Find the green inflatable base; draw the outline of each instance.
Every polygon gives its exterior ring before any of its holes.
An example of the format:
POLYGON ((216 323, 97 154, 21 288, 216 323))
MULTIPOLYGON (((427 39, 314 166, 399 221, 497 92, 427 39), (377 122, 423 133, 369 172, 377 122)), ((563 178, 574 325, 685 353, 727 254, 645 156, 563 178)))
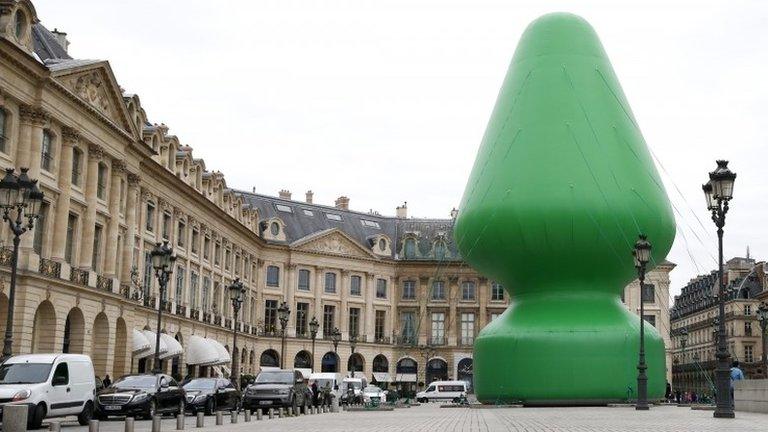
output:
MULTIPOLYGON (((597 405, 634 400, 637 395, 637 371, 639 344, 639 317, 629 312, 617 296, 597 292, 565 295, 560 292, 555 295, 530 295, 516 298, 514 304, 503 314, 483 329, 476 340, 474 351, 474 385, 477 398, 481 403, 522 403, 526 405, 597 405)), ((646 323, 646 353, 649 401, 663 398, 666 384, 664 343, 656 329, 646 323)))

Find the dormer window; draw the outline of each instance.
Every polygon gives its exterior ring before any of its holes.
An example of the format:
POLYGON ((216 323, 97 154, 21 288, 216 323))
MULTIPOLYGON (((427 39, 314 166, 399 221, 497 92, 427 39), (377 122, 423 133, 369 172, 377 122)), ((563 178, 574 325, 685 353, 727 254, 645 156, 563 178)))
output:
POLYGON ((446 255, 447 248, 445 243, 443 240, 439 240, 435 242, 434 249, 434 257, 439 260, 441 260, 445 259, 446 255))
POLYGON ((406 259, 412 259, 416 257, 416 241, 413 237, 409 237, 405 239, 404 246, 404 254, 406 259))
POLYGON ((270 233, 274 236, 278 236, 280 232, 280 227, 279 223, 276 222, 272 222, 270 225, 270 233))
POLYGON ((382 250, 382 252, 386 251, 387 245, 386 239, 382 238, 380 240, 379 238, 378 246, 381 252, 382 250))
POLYGON ((15 17, 15 34, 16 38, 20 41, 23 37, 26 29, 26 19, 25 15, 21 10, 17 10, 15 17))

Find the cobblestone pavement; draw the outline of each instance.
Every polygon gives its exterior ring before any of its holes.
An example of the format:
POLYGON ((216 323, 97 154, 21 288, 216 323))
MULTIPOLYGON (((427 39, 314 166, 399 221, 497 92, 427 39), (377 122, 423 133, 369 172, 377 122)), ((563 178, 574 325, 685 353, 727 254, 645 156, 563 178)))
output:
MULTIPOLYGON (((440 409, 438 404, 427 404, 422 406, 386 412, 342 412, 278 419, 256 421, 254 415, 250 423, 244 423, 241 415, 239 424, 231 424, 227 415, 223 426, 215 426, 215 417, 206 417, 206 427, 201 429, 195 428, 195 418, 187 417, 186 430, 203 432, 258 431, 324 432, 329 431, 395 432, 511 431, 522 432, 633 432, 640 431, 663 432, 731 432, 768 431, 768 414, 738 413, 734 420, 712 418, 712 411, 694 411, 689 408, 668 406, 654 407, 649 412, 638 412, 630 407, 515 408, 468 409, 464 408, 440 409)), ((123 431, 123 421, 110 421, 101 424, 100 431, 123 431)), ((63 425, 62 430, 69 432, 87 431, 87 427, 79 427, 76 422, 63 425)), ((175 431, 175 420, 169 418, 163 421, 162 431, 175 431)), ((136 431, 149 431, 152 425, 147 421, 136 421, 136 431)))

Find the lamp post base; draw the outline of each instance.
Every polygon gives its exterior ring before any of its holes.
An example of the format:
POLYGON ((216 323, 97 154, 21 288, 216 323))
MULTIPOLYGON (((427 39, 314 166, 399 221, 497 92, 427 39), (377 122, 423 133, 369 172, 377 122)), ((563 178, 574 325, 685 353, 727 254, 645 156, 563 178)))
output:
POLYGON ((650 409, 648 405, 643 405, 637 404, 639 405, 635 405, 635 409, 640 411, 644 410, 648 410, 650 409))
POLYGON ((715 411, 713 415, 713 417, 718 418, 735 418, 735 414, 732 412, 721 412, 715 411))

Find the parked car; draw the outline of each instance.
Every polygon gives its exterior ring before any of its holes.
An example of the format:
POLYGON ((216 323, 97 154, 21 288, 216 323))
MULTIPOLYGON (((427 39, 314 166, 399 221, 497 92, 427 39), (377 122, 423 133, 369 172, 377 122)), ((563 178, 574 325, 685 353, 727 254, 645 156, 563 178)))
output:
POLYGON ((234 386, 230 380, 218 378, 196 378, 186 383, 183 387, 186 393, 186 410, 194 414, 200 411, 202 411, 209 416, 218 410, 225 410, 230 411, 239 409, 241 398, 241 392, 234 386))
POLYGON ((185 391, 171 376, 163 374, 136 374, 122 377, 113 383, 107 388, 98 393, 96 400, 96 416, 100 419, 105 419, 109 416, 136 416, 150 419, 156 414, 174 414, 185 413, 185 391))
POLYGON ((341 396, 340 385, 342 379, 340 373, 311 373, 309 380, 309 384, 310 388, 316 382, 318 390, 317 401, 317 405, 323 405, 330 406, 334 397, 340 399, 341 396))
POLYGON ((306 384, 300 371, 279 370, 266 370, 259 373, 254 383, 248 386, 243 396, 243 407, 253 412, 258 409, 265 410, 272 407, 291 407, 295 410, 302 406, 306 410, 311 404, 311 400, 307 397, 306 384))
POLYGON ((0 367, 0 416, 4 405, 11 404, 28 406, 28 428, 33 429, 39 428, 45 418, 77 415, 80 425, 87 425, 94 412, 95 377, 92 362, 89 356, 72 354, 33 354, 14 356, 7 359, 0 367))
POLYGON ((364 378, 354 378, 348 377, 343 379, 340 387, 341 397, 341 403, 362 403, 363 399, 362 391, 367 385, 367 380, 364 378))
POLYGON ((364 388, 362 392, 363 398, 363 403, 369 403, 378 404, 386 401, 386 391, 382 390, 379 386, 369 385, 364 388))
POLYGON ((416 397, 417 401, 422 402, 436 401, 443 400, 458 402, 461 398, 466 397, 467 388, 465 381, 437 381, 430 383, 426 390, 417 393, 416 397))

